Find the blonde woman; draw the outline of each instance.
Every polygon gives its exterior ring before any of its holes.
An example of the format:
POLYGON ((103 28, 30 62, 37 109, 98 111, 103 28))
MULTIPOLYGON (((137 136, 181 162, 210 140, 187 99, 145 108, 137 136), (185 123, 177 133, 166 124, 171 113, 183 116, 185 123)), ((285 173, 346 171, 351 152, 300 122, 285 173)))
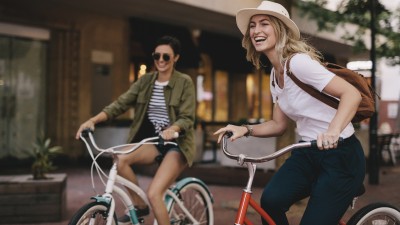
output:
POLYGON ((353 198, 362 186, 365 174, 365 159, 362 146, 354 134, 354 128, 351 121, 361 100, 360 93, 353 86, 326 69, 320 64, 321 54, 303 40, 296 24, 291 20, 287 11, 282 5, 268 1, 264 1, 256 8, 247 8, 239 10, 236 16, 237 25, 243 36, 242 45, 247 51, 246 58, 258 68, 260 67, 260 56, 265 55, 272 65, 270 86, 274 104, 272 120, 256 125, 237 126, 229 125, 216 131, 220 140, 223 134, 228 131, 232 132, 231 141, 244 136, 269 137, 282 135, 286 131, 288 120, 296 121, 297 131, 302 141, 317 140, 318 148, 307 148, 295 150, 273 177, 265 188, 261 200, 262 208, 269 213, 278 225, 287 225, 288 221, 285 214, 294 203, 306 197, 310 197, 304 214, 301 221, 301 225, 336 225, 349 206, 353 198), (339 99, 340 103, 337 110, 314 98, 295 84, 287 74, 287 65, 302 82, 339 99), (339 136, 343 138, 345 143, 338 145, 339 136))

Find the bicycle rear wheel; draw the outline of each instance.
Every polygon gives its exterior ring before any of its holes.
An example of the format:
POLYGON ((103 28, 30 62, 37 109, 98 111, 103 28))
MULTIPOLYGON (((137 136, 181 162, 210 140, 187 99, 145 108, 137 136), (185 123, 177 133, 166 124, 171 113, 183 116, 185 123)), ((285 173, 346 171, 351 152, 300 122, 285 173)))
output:
MULTIPOLYGON (((191 182, 184 184, 178 192, 177 195, 181 202, 194 218, 198 221, 200 225, 213 225, 213 210, 212 201, 207 191, 204 187, 197 183, 191 182)), ((173 201, 169 211, 169 213, 171 220, 171 224, 176 225, 188 225, 193 223, 188 216, 184 212, 180 207, 177 202, 173 201)))
MULTIPOLYGON (((108 210, 108 206, 106 203, 100 202, 91 202, 84 206, 79 209, 73 216, 69 223, 69 225, 84 225, 88 224, 93 225, 97 225, 106 224, 107 222, 108 210)), ((115 213, 113 217, 113 223, 111 224, 117 224, 117 219, 115 213)))
POLYGON ((395 207, 389 204, 385 203, 374 203, 366 206, 357 211, 350 219, 347 225, 400 225, 400 214, 399 210, 395 207))

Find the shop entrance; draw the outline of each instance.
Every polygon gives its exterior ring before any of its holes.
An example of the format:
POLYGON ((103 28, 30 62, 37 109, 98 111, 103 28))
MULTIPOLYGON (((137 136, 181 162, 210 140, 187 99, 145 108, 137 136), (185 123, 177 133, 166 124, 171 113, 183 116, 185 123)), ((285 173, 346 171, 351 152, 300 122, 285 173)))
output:
POLYGON ((45 116, 45 82, 47 49, 47 43, 43 41, 4 35, 0 35, 0 158, 13 157, 20 159, 28 157, 27 152, 32 150, 32 144, 35 140, 39 132, 44 128, 45 116))

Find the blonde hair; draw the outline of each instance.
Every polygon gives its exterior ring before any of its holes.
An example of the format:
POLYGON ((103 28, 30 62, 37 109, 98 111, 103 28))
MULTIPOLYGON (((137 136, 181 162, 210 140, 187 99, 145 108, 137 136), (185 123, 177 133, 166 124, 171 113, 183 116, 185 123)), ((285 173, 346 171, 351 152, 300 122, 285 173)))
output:
MULTIPOLYGON (((303 39, 297 40, 294 36, 293 32, 279 19, 273 16, 268 15, 275 33, 277 42, 276 41, 275 50, 277 51, 279 60, 283 66, 289 56, 296 53, 305 53, 309 55, 313 59, 321 62, 323 58, 321 53, 314 48, 310 45, 303 39)), ((242 45, 246 50, 246 59, 254 65, 258 70, 261 66, 260 57, 262 53, 261 52, 257 52, 252 43, 249 31, 249 25, 247 30, 242 40, 242 45)))

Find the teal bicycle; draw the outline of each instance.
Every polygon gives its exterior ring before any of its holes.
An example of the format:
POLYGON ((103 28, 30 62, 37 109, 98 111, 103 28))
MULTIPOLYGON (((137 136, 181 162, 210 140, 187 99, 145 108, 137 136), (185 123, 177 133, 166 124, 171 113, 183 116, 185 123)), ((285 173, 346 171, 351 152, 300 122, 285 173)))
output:
MULTIPOLYGON (((134 209, 134 204, 125 190, 124 187, 128 188, 136 192, 151 209, 151 207, 144 191, 138 186, 126 179, 118 175, 117 166, 119 154, 128 154, 134 151, 144 144, 157 144, 162 141, 165 144, 175 144, 177 143, 164 141, 161 137, 153 137, 145 139, 137 143, 125 144, 103 149, 99 148, 96 144, 91 130, 85 130, 79 136, 84 142, 93 161, 91 168, 91 175, 92 185, 94 189, 94 171, 95 169, 105 187, 104 193, 92 197, 93 201, 80 208, 73 216, 69 223, 71 225, 84 225, 88 224, 93 225, 101 224, 114 225, 118 224, 116 212, 116 202, 113 195, 118 195, 124 206, 129 212, 132 224, 137 225, 144 223, 144 218, 138 218, 134 209), (100 156, 107 153, 113 157, 113 164, 107 175, 97 162, 97 160, 100 156), (99 154, 95 155, 92 149, 98 150, 99 154)), ((204 182, 199 179, 192 177, 188 177, 178 181, 165 192, 164 200, 168 210, 171 224, 176 225, 213 225, 214 218, 213 209, 213 196, 204 182)), ((154 220, 152 224, 156 225, 158 221, 154 220)))

